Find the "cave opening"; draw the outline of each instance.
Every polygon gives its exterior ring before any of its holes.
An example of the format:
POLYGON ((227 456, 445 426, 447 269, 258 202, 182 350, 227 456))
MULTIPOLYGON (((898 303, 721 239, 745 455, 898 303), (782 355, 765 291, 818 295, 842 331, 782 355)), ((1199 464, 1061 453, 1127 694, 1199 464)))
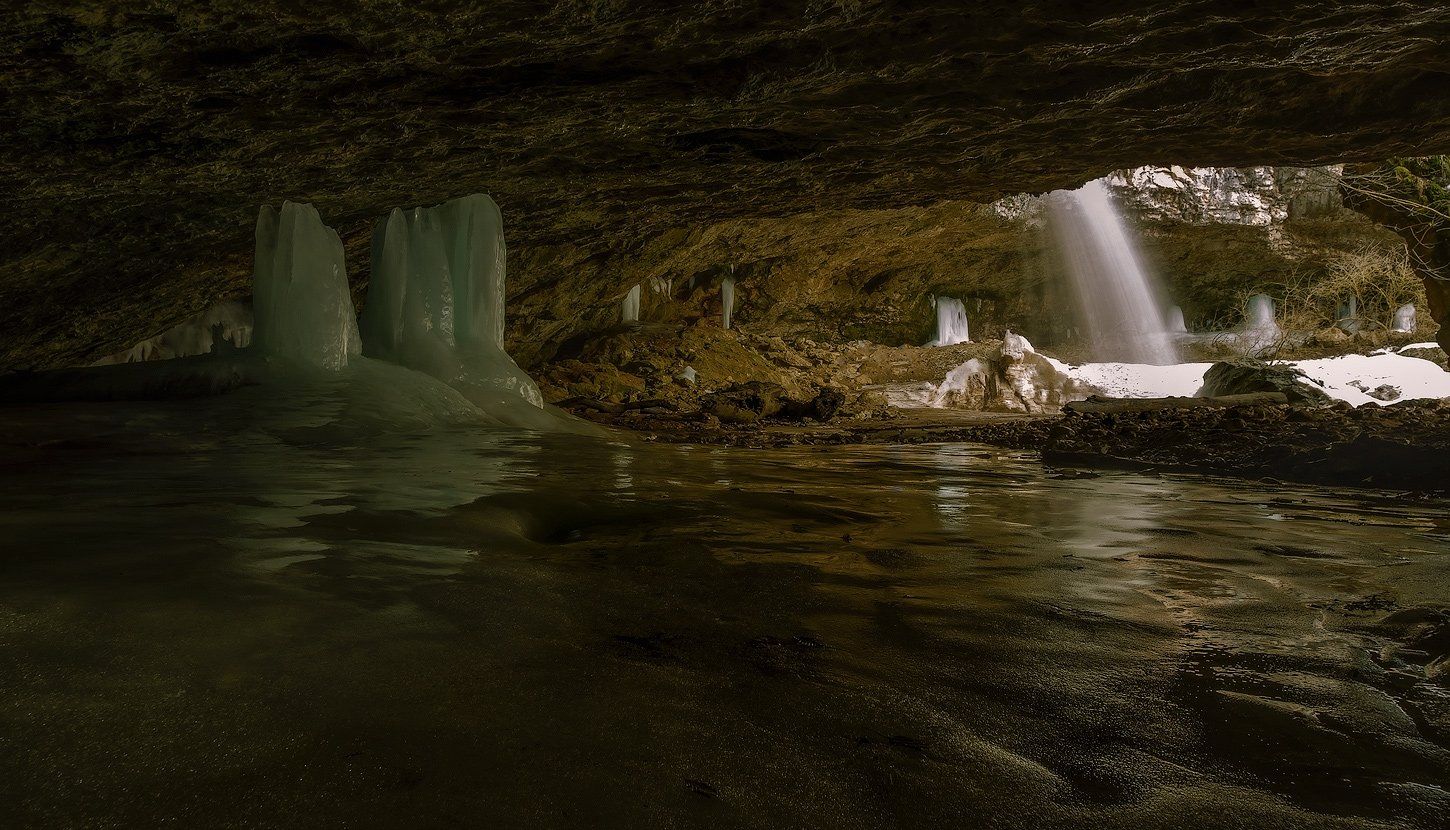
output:
POLYGON ((604 2, 474 5, 157 3, 143 12, 51 0, 0 13, 4 198, 15 210, 0 269, 0 824, 8 826, 485 827, 1440 827, 1450 803, 1450 542, 1445 517, 1450 461, 1450 111, 1443 3, 1295 4, 1292 11, 1170 2, 966 8, 884 0, 682 7, 604 2))

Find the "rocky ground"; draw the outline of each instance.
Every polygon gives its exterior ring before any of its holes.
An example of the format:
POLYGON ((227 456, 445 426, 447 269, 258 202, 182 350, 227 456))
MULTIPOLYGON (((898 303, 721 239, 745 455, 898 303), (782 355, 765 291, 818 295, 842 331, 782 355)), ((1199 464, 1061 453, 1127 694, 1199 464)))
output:
POLYGON ((1173 408, 1129 413, 1072 412, 1056 415, 1020 415, 949 410, 888 410, 823 422, 800 416, 763 418, 753 424, 729 423, 707 412, 675 413, 659 410, 626 410, 618 413, 582 412, 594 420, 643 433, 647 440, 754 447, 826 444, 976 442, 1040 452, 1047 463, 1078 467, 1124 466, 1409 491, 1441 491, 1450 488, 1444 472, 1450 465, 1450 401, 1409 401, 1383 407, 1340 404, 1323 407, 1277 403, 1224 407, 1173 408))
MULTIPOLYGON (((1288 392, 1289 398, 1227 406, 1164 405, 1142 411, 1088 411, 1092 407, 1047 405, 1036 411, 1013 411, 999 404, 988 409, 900 408, 887 405, 882 388, 938 383, 953 368, 968 360, 1001 361, 1001 342, 992 341, 937 348, 887 347, 861 341, 842 345, 760 336, 699 321, 679 339, 656 327, 623 328, 582 346, 577 357, 548 366, 538 379, 547 399, 586 419, 639 433, 648 440, 753 447, 831 444, 973 441, 1041 452, 1048 462, 1083 466, 1128 465, 1265 478, 1410 490, 1446 489, 1443 471, 1450 466, 1450 401, 1412 401, 1356 408, 1315 395, 1295 395, 1294 381, 1252 367, 1222 372, 1217 394, 1288 392)), ((1339 353, 1370 350, 1394 339, 1379 333, 1344 340, 1326 335, 1311 339, 1294 352, 1321 357, 1338 341, 1339 353)), ((1444 363, 1444 354, 1431 349, 1424 356, 1444 363)))

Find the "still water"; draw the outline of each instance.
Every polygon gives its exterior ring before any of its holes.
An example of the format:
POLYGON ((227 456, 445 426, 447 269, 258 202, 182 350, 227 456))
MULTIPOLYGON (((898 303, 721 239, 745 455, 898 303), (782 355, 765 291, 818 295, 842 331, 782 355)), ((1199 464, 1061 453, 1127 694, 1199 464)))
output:
POLYGON ((254 429, 214 402, 0 409, 0 826, 11 827, 1078 827, 1438 827, 1450 809, 1449 544, 1446 504, 1370 493, 1045 468, 1034 456, 971 445, 739 450, 446 427, 415 433, 336 430, 304 418, 254 429))

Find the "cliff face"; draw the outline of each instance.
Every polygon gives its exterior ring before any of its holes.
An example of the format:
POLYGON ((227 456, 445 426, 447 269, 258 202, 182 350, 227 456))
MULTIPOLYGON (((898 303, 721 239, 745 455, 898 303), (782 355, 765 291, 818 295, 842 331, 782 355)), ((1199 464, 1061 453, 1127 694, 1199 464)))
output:
MULTIPOLYGON (((1008 328, 1025 334, 1035 343, 1072 353, 1078 325, 1045 224, 1042 198, 1023 195, 992 203, 944 202, 929 207, 871 211, 826 210, 780 219, 728 221, 663 234, 640 246, 601 251, 566 244, 520 252, 511 271, 518 303, 510 313, 531 323, 514 331, 511 343, 525 361, 547 362, 618 322, 618 302, 633 284, 645 285, 643 319, 676 327, 719 318, 719 281, 729 273, 736 279, 736 321, 758 333, 836 342, 866 339, 890 345, 924 344, 933 336, 933 295, 964 299, 974 337, 1001 337, 1008 328)), ((1324 270, 1333 257, 1371 245, 1398 245, 1394 236, 1339 205, 1334 169, 1136 168, 1110 173, 1114 194, 1140 241, 1146 261, 1164 280, 1169 295, 1195 327, 1234 325, 1246 295, 1260 291, 1277 294, 1288 280, 1324 270)))
POLYGON ((1220 224, 1261 226, 1281 225, 1287 221, 1333 217, 1342 206, 1337 183, 1342 167, 1305 168, 1285 167, 1213 167, 1193 168, 1172 166, 1164 167, 1141 167, 1112 172, 1106 180, 1122 207, 1142 221, 1175 221, 1196 224, 1220 224))
POLYGON ((350 276, 358 287, 366 281, 366 236, 372 220, 395 205, 435 204, 469 192, 491 192, 503 209, 513 251, 538 258, 542 246, 577 244, 595 256, 641 247, 673 230, 839 209, 879 211, 1050 190, 1144 163, 1195 165, 1316 164, 1450 150, 1449 52, 1450 8, 1438 0, 1346 4, 1304 0, 1226 6, 1217 0, 975 3, 885 0, 675 3, 562 0, 552 3, 400 4, 392 0, 100 3, 93 0, 31 0, 0 11, 0 197, 10 217, 0 259, 0 366, 79 363, 154 335, 216 301, 245 294, 256 206, 286 199, 313 202, 348 242, 350 276))

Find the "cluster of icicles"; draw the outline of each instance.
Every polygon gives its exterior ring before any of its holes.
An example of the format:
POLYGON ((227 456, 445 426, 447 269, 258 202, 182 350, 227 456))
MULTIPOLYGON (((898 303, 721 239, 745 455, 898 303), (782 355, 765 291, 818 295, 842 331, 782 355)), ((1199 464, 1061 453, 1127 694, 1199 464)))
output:
MULTIPOLYGON (((642 285, 636 284, 629 289, 620 305, 620 321, 624 324, 639 323, 642 304, 642 285)), ((725 277, 721 282, 720 287, 722 307, 722 327, 730 330, 735 301, 735 281, 733 275, 725 277)), ((669 282, 656 277, 651 279, 652 288, 655 293, 668 294, 672 288, 669 282)))

